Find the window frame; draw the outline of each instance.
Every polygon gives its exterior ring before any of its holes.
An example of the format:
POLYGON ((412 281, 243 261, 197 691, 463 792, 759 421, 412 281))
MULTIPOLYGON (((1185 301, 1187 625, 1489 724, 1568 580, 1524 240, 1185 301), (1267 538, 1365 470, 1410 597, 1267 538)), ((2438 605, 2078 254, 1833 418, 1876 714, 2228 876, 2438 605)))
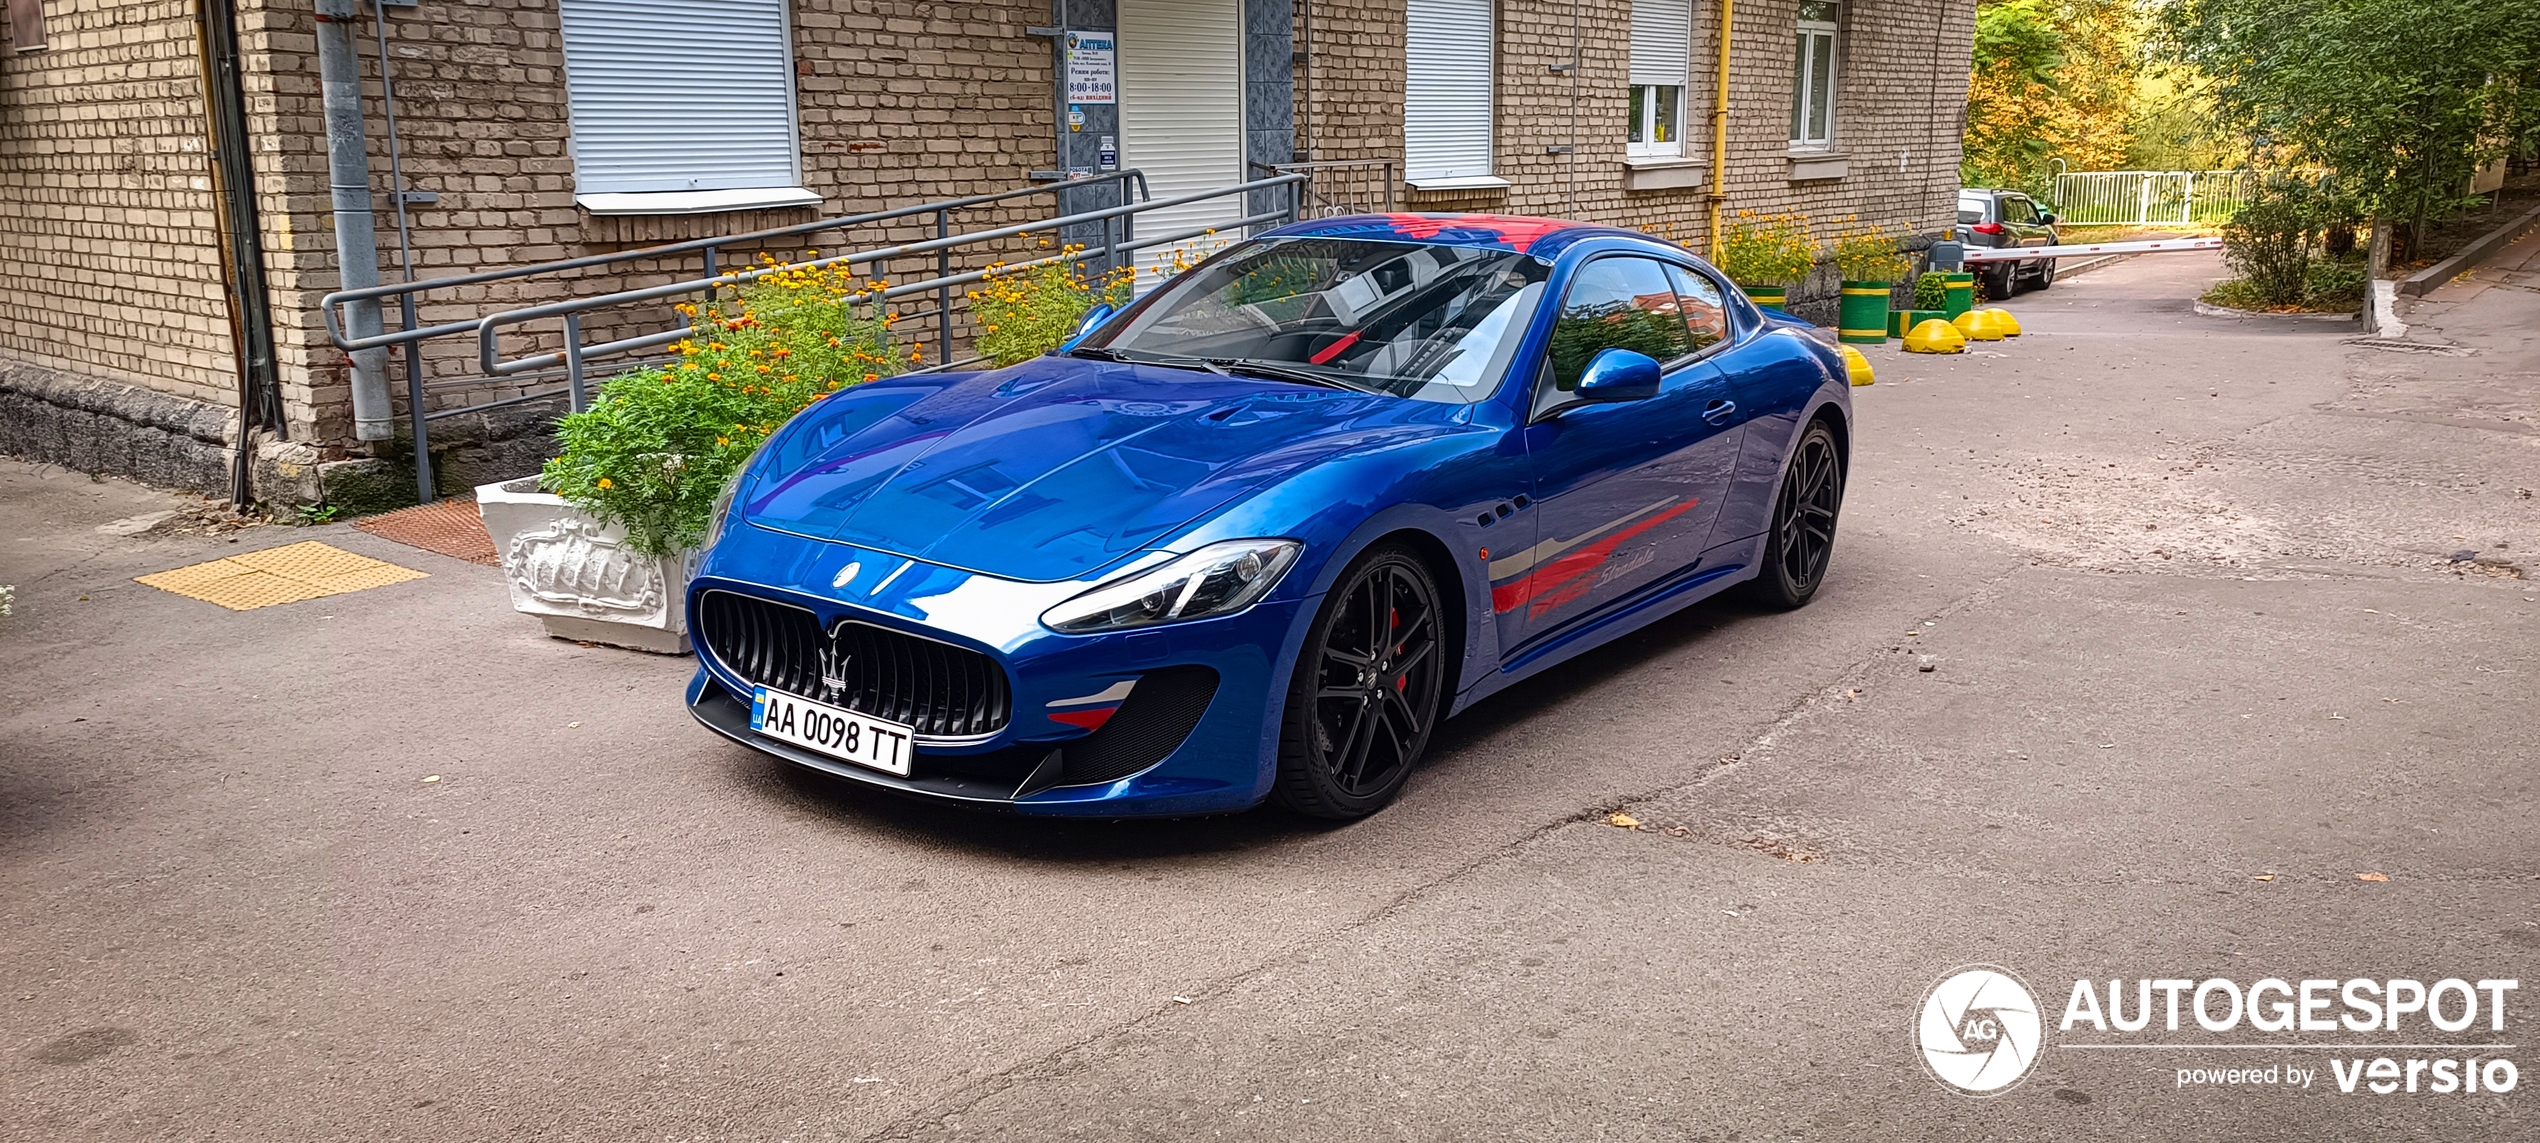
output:
POLYGON ((7 36, 13 52, 19 54, 46 51, 49 47, 49 32, 42 0, 6 0, 7 36))
POLYGON ((1790 149, 1794 151, 1831 151, 1836 143, 1835 119, 1840 96, 1843 9, 1838 0, 1809 0, 1801 5, 1802 15, 1795 20, 1793 90, 1790 149), (1823 108, 1814 107, 1811 95, 1818 79, 1817 54, 1811 40, 1821 40, 1825 43, 1823 85, 1826 95, 1823 108), (1834 10, 1830 19, 1810 19, 1803 13, 1814 2, 1834 10), (1811 121, 1812 112, 1821 117, 1822 122, 1811 121))
POLYGON ((1639 111, 1626 126, 1626 158, 1681 157, 1684 153, 1683 127, 1686 84, 1664 85, 1634 84, 1630 86, 1631 102, 1639 104, 1639 111), (1658 122, 1656 91, 1671 89, 1677 93, 1670 139, 1664 142, 1652 142, 1658 122), (1632 131, 1640 133, 1640 140, 1631 139, 1632 131))
POLYGON ((1637 0, 1631 5, 1626 46, 1627 121, 1624 136, 1626 158, 1671 158, 1684 156, 1684 132, 1691 66, 1693 4, 1688 0, 1637 0), (1660 115, 1661 92, 1673 90, 1673 115, 1660 115), (1657 141, 1662 128, 1668 140, 1657 141))
MULTIPOLYGON (((1698 267, 1651 252, 1620 250, 1593 255, 1583 261, 1563 279, 1561 295, 1544 303, 1542 320, 1557 324, 1581 275, 1598 262, 1613 259, 1637 259, 1656 265, 1678 299, 1678 317, 1682 317, 1683 297, 1666 271, 1675 270, 1689 274, 1719 290, 1724 334, 1718 341, 1659 364, 1663 381, 1737 343, 1742 329, 1736 308, 1728 300, 1736 295, 1723 281, 1698 267)), ((1548 327, 1529 401, 1528 424, 1537 423, 1584 402, 1557 386, 1548 327)), ((1686 333, 1691 340, 1690 322, 1686 333)))
MULTIPOLYGON (((575 113, 572 52, 563 26, 564 12, 559 4, 557 50, 563 77, 569 156, 572 160, 576 204, 596 215, 687 214, 820 205, 824 199, 806 188, 802 124, 797 67, 799 59, 791 0, 771 4, 777 17, 777 41, 781 46, 778 71, 782 74, 787 167, 785 174, 749 179, 748 185, 710 188, 664 186, 637 190, 620 185, 624 179, 600 179, 598 188, 591 187, 575 113)), ((668 181, 669 176, 662 175, 643 181, 668 181)))

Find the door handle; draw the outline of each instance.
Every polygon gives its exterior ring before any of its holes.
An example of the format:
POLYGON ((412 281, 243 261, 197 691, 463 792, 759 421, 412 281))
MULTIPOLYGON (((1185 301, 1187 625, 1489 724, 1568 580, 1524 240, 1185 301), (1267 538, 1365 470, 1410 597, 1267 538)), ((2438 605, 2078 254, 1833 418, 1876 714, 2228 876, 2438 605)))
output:
POLYGON ((1737 413, 1736 403, 1725 400, 1714 400, 1707 405, 1703 414, 1705 420, 1715 425, 1722 424, 1737 413))

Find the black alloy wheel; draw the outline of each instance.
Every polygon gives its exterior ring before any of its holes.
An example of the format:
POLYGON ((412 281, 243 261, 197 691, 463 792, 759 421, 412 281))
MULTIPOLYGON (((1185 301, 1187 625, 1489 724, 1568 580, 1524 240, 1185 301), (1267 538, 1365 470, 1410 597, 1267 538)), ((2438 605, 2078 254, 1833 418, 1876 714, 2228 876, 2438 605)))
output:
POLYGON ((1754 585, 1755 594, 1768 605, 1789 610, 1806 605, 1821 585, 1832 554, 1844 478, 1842 458, 1831 430, 1821 421, 1811 421, 1785 470, 1762 565, 1754 585))
POLYGON ((2016 262, 2005 261, 1980 271, 1979 277, 1987 300, 1998 302, 2008 300, 2016 290, 2016 262))
POLYGON ((1363 817, 1384 807, 1397 795, 1423 752, 1439 715, 1448 664, 1438 589, 1425 564, 1408 548, 1382 544, 1356 559, 1328 593, 1298 660, 1283 718, 1276 799, 1286 807, 1305 815, 1344 820, 1363 817))

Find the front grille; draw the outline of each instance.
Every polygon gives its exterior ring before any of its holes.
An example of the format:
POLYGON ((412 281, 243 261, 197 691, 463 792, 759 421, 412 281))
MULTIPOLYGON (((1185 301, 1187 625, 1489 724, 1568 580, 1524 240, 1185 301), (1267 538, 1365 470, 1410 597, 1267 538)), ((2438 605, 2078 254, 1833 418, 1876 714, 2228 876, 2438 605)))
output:
POLYGON ((809 610, 728 592, 710 591, 700 600, 698 635, 715 658, 746 681, 914 727, 919 735, 937 738, 979 737, 1000 731, 1010 719, 1011 698, 1005 672, 986 654, 860 622, 843 622, 825 634, 809 610))

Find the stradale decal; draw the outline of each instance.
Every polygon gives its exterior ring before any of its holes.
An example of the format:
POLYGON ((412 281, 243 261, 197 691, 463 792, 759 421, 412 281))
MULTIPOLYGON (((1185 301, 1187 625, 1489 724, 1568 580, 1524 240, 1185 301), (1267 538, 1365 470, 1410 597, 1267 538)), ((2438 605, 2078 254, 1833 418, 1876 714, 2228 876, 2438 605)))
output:
POLYGON ((2008 1091, 2028 1075, 2044 1049, 2216 1053, 2235 1053, 2224 1060, 2164 1069, 2175 1086, 2271 1086, 2372 1095, 2510 1093, 2519 1087, 2518 1045, 2487 1038, 2507 1031, 2509 1006, 2518 978, 2261 978, 2244 985, 2236 979, 2163 977, 2073 981, 2050 1046, 2035 996, 2007 969, 1978 964, 1953 970, 1930 988, 1916 1016, 1917 1048, 1929 1072, 1946 1087, 1964 1094, 1986 1097, 2008 1091), (2301 1051, 2305 1056, 2252 1060, 2237 1053, 2268 1050, 2301 1051), (2217 1039, 2178 1039, 2190 1026, 2217 1039), (2315 1054, 2327 1055, 2325 1078, 2315 1054))

